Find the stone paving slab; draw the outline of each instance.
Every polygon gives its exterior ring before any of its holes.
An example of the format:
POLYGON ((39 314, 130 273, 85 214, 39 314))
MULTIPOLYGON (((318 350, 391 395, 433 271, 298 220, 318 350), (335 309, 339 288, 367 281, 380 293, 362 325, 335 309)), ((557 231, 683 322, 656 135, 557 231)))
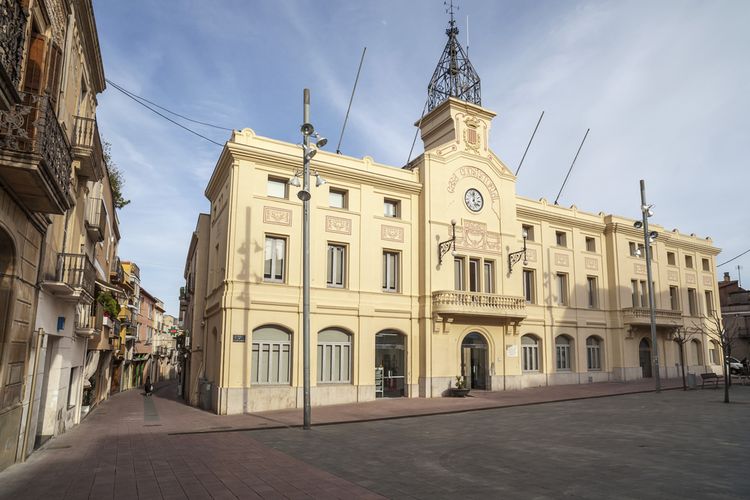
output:
MULTIPOLYGON (((219 416, 185 405, 176 398, 176 386, 168 383, 159 385, 153 397, 144 399, 141 391, 133 390, 118 394, 96 407, 79 426, 49 441, 24 463, 15 465, 0 473, 0 498, 360 498, 382 498, 366 480, 351 481, 264 444, 253 437, 257 430, 300 426, 303 418, 300 409, 243 415, 219 416)), ((355 421, 386 420, 423 415, 474 412, 482 409, 537 404, 549 401, 594 398, 653 389, 652 381, 632 384, 591 384, 583 386, 561 386, 500 393, 477 392, 471 398, 453 398, 380 400, 366 403, 313 408, 313 425, 355 421)), ((669 381, 664 386, 677 387, 680 381, 669 381)), ((720 391, 711 391, 720 400, 720 391)), ((433 486, 424 483, 425 492, 433 486)))

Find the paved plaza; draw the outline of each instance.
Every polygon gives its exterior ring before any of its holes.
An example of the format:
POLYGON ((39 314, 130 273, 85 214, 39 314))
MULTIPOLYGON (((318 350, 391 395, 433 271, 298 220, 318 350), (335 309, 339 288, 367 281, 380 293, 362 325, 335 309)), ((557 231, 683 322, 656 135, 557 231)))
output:
POLYGON ((382 498, 747 498, 750 487, 746 457, 750 457, 750 387, 732 387, 733 404, 722 404, 723 390, 643 392, 653 387, 647 382, 632 384, 599 384, 544 388, 504 393, 478 393, 475 398, 403 399, 313 409, 314 429, 300 430, 300 411, 290 410, 251 415, 217 416, 177 402, 173 385, 160 386, 153 398, 144 398, 139 391, 122 392, 96 408, 81 425, 47 443, 25 463, 14 465, 0 474, 0 498, 382 498))

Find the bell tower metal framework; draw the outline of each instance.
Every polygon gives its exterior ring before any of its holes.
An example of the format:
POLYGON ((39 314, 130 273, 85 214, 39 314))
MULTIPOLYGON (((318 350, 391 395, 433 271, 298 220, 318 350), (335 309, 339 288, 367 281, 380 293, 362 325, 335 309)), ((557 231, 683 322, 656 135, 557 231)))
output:
POLYGON ((481 88, 480 79, 468 58, 468 56, 458 41, 458 30, 454 17, 453 7, 451 2, 449 27, 445 30, 448 40, 437 66, 428 86, 428 102, 427 107, 428 113, 450 97, 454 97, 467 102, 481 106, 481 88))

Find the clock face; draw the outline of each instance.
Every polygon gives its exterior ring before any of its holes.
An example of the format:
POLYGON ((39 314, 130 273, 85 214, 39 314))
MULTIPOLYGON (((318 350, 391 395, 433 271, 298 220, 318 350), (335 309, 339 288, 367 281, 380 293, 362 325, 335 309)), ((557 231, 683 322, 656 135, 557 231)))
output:
POLYGON ((478 212, 482 209, 483 205, 483 198, 481 194, 478 190, 472 188, 467 190, 465 196, 465 202, 467 207, 474 212, 478 212))

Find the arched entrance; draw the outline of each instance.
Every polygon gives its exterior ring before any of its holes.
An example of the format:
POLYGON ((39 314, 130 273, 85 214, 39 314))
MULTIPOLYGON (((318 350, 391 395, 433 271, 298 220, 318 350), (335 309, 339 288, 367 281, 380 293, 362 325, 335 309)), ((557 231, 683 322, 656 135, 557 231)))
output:
POLYGON ((386 330, 376 334, 375 364, 376 370, 376 397, 401 397, 406 395, 405 384, 406 362, 405 336, 396 331, 386 330))
POLYGON ((467 388, 476 389, 487 389, 488 385, 487 381, 488 369, 488 347, 485 338, 480 334, 476 332, 472 332, 463 339, 461 347, 461 374, 465 377, 467 388))
POLYGON ((650 343, 647 338, 643 338, 639 345, 639 360, 640 366, 642 370, 642 374, 643 378, 652 378, 651 350, 650 343))

